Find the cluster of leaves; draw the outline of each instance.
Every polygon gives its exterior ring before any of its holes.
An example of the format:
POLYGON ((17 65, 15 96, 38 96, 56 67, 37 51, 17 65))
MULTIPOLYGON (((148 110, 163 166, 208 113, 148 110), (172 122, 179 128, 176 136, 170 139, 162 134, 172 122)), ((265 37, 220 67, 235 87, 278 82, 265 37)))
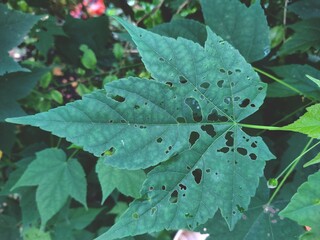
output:
POLYGON ((70 16, 70 11, 81 3, 74 1, 53 1, 22 0, 0 4, 0 32, 3 37, 0 49, 0 168, 2 174, 0 180, 0 230, 5 239, 119 239, 171 239, 175 230, 186 229, 207 233, 214 239, 307 239, 320 239, 319 211, 320 193, 317 185, 320 181, 319 163, 320 113, 320 73, 319 69, 320 25, 320 7, 317 0, 296 1, 292 3, 277 1, 204 0, 196 1, 141 1, 129 5, 126 1, 110 1, 106 15, 78 20, 70 16), (129 16, 139 27, 123 19, 129 16), (303 226, 312 227, 307 233, 303 226))

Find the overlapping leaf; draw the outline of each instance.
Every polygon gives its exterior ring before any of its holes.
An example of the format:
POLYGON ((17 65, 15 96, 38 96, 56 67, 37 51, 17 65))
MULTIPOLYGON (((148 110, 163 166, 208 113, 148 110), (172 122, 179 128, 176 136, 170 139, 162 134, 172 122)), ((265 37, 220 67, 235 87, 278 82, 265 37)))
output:
POLYGON ((139 198, 140 194, 139 191, 146 176, 143 170, 137 170, 131 171, 123 169, 118 169, 104 163, 103 159, 99 159, 99 160, 96 166, 96 172, 97 172, 103 195, 102 200, 102 204, 106 199, 112 192, 116 188, 125 195, 134 197, 135 198, 139 198))
POLYGON ((280 49, 279 53, 282 55, 285 54, 291 54, 297 52, 306 51, 310 49, 312 47, 318 49, 320 48, 320 17, 316 18, 315 18, 303 20, 296 23, 288 26, 290 28, 294 30, 294 34, 286 41, 280 49))
POLYGON ((53 110, 33 116, 11 119, 10 122, 33 125, 52 132, 57 135, 63 137, 98 156, 111 152, 112 156, 105 156, 106 161, 113 166, 130 169, 145 168, 169 160, 151 171, 141 191, 142 198, 132 203, 128 210, 115 226, 101 238, 111 239, 164 229, 193 228, 211 218, 219 208, 231 229, 241 217, 241 209, 246 209, 256 189, 266 161, 273 157, 260 137, 250 137, 239 127, 238 122, 255 112, 260 106, 265 96, 266 85, 261 83, 257 75, 245 61, 238 51, 207 28, 208 38, 204 47, 183 38, 174 39, 161 36, 133 26, 123 21, 119 20, 125 26, 138 48, 146 67, 151 74, 154 80, 131 78, 112 82, 106 85, 104 90, 86 96, 81 100, 53 110))
POLYGON ((320 191, 319 186, 320 176, 320 172, 318 172, 309 176, 308 181, 302 184, 298 189, 297 193, 294 195, 289 204, 285 209, 280 212, 280 216, 289 218, 299 223, 300 225, 309 226, 312 228, 312 232, 309 234, 314 238, 305 238, 308 239, 318 239, 320 236, 320 226, 319 228, 320 216, 319 214, 320 210, 320 191))
POLYGON ((81 166, 76 159, 70 159, 67 163, 65 153, 59 149, 46 149, 36 154, 36 158, 28 167, 17 183, 15 185, 12 189, 25 186, 38 186, 36 194, 36 199, 43 226, 45 226, 46 222, 55 214, 58 212, 66 201, 69 195, 86 206, 86 187, 85 174, 81 166))
POLYGON ((260 5, 260 1, 255 1, 255 3, 248 8, 238 0, 200 0, 201 5, 206 24, 216 33, 235 47, 245 58, 249 62, 251 62, 259 60, 266 56, 270 51, 269 30, 265 15, 260 5))
MULTIPOLYGON (((320 90, 315 83, 309 80, 306 76, 306 74, 310 75, 316 78, 320 78, 320 71, 308 65, 289 64, 291 65, 286 65, 274 67, 270 69, 284 80, 283 81, 301 92, 307 97, 315 99, 320 99, 320 90)), ((268 88, 268 97, 283 97, 294 96, 298 95, 298 93, 279 83, 275 82, 270 84, 268 88)))
POLYGON ((288 10, 293 12, 303 19, 306 19, 320 17, 320 2, 317 0, 302 0, 294 2, 288 6, 288 10))
POLYGON ((320 104, 316 104, 307 108, 307 112, 297 120, 291 124, 288 125, 283 127, 283 129, 303 133, 303 134, 307 134, 309 137, 316 138, 320 139, 320 104))
POLYGON ((0 33, 1 37, 0 52, 0 76, 6 73, 14 72, 19 71, 28 71, 23 68, 16 62, 11 58, 9 56, 8 52, 14 47, 15 47, 21 43, 27 34, 35 23, 40 20, 40 16, 37 16, 16 11, 10 10, 3 4, 0 4, 0 33))

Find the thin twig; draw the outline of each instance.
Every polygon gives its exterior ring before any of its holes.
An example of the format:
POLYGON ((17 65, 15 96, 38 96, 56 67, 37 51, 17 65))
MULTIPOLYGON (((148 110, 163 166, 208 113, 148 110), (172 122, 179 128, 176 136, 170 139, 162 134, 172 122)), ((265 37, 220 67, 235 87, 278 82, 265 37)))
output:
POLYGON ((165 0, 161 0, 161 2, 148 13, 146 14, 138 20, 136 24, 138 25, 146 19, 148 18, 161 8, 161 7, 164 3, 165 0))
POLYGON ((187 0, 185 1, 180 5, 175 14, 177 15, 178 14, 191 2, 191 0, 187 0))
POLYGON ((283 15, 283 20, 284 30, 284 34, 283 39, 284 37, 283 41, 285 41, 286 35, 286 24, 287 14, 287 10, 288 2, 291 0, 285 0, 284 10, 283 15))

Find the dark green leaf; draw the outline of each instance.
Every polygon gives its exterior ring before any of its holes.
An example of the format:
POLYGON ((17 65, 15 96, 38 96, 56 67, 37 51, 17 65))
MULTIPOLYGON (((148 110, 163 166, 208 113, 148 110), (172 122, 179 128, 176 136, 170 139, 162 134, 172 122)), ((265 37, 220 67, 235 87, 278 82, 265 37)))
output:
POLYGON ((20 235, 18 227, 18 222, 13 217, 5 215, 6 214, 0 214, 0 228, 1 238, 7 240, 15 240, 20 238, 20 235))
POLYGON ((17 11, 9 10, 4 4, 0 4, 0 34, 1 38, 0 51, 1 58, 0 59, 0 76, 8 73, 20 71, 27 71, 27 69, 22 68, 19 64, 9 57, 8 52, 14 47, 15 47, 21 43, 32 27, 36 22, 40 20, 40 16, 30 15, 32 14, 27 14, 17 11))
POLYGON ((297 52, 303 52, 308 50, 312 47, 318 49, 320 48, 320 18, 313 18, 311 19, 303 20, 296 23, 288 26, 289 28, 293 29, 295 33, 286 41, 280 49, 279 53, 280 55, 284 55, 291 54, 297 52))
POLYGON ((96 217, 103 209, 103 208, 96 209, 92 208, 87 209, 83 208, 74 208, 69 210, 69 215, 68 224, 71 224, 74 229, 80 230, 86 228, 96 217))
POLYGON ((41 76, 49 70, 45 68, 40 68, 38 69, 33 69, 31 73, 26 73, 20 72, 7 74, 0 77, 0 121, 4 121, 5 118, 15 116, 21 116, 26 114, 24 112, 16 101, 26 96, 33 89, 37 82, 41 77, 41 76))
POLYGON ((263 10, 260 5, 260 1, 257 1, 248 8, 238 0, 201 0, 202 11, 205 19, 205 23, 218 35, 233 45, 245 58, 249 62, 253 62, 262 59, 270 52, 269 31, 268 25, 263 10))
MULTIPOLYGON (((320 71, 308 65, 290 64, 292 65, 288 65, 273 67, 270 69, 277 75, 281 77, 284 82, 295 88, 301 92, 306 96, 310 98, 316 99, 320 99, 320 90, 315 83, 309 80, 306 76, 306 74, 310 75, 316 78, 320 78, 320 71)), ((279 83, 275 82, 270 84, 269 83, 268 92, 268 97, 283 97, 294 96, 298 95, 298 93, 279 83)))
POLYGON ((51 148, 53 149, 47 149, 37 153, 36 158, 28 167, 22 176, 13 188, 16 188, 24 186, 38 186, 36 194, 36 199, 43 226, 45 226, 46 222, 55 214, 57 213, 66 202, 69 195, 81 203, 86 206, 86 187, 85 174, 81 166, 76 159, 71 159, 67 161, 65 153, 59 149, 51 148))
POLYGON ((320 17, 320 1, 316 0, 301 0, 293 3, 288 6, 288 10, 293 12, 303 19, 306 19, 320 17))

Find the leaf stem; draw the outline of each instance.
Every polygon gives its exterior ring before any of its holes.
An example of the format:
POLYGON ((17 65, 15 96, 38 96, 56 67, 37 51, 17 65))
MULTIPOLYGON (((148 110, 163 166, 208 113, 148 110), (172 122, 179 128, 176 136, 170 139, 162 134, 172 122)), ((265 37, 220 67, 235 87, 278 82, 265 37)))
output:
POLYGON ((277 78, 274 76, 260 69, 253 67, 253 68, 255 71, 260 73, 264 75, 284 86, 299 94, 300 95, 305 96, 305 94, 299 90, 289 84, 278 78, 277 78))
POLYGON ((62 138, 58 138, 60 139, 58 140, 56 148, 59 148, 61 143, 62 138))
POLYGON ((69 161, 71 159, 78 153, 79 149, 75 149, 75 151, 68 157, 67 161, 69 161))
POLYGON ((270 126, 258 125, 246 124, 242 123, 238 123, 239 126, 249 128, 256 129, 260 129, 274 131, 289 131, 285 129, 282 128, 284 127, 270 126))
POLYGON ((280 174, 276 179, 280 178, 286 171, 286 174, 281 181, 274 192, 273 193, 267 204, 269 206, 277 194, 284 183, 295 168, 296 166, 304 155, 314 148, 318 145, 320 144, 320 141, 316 143, 311 147, 308 149, 314 139, 312 138, 311 138, 306 145, 299 156, 294 159, 280 174))

